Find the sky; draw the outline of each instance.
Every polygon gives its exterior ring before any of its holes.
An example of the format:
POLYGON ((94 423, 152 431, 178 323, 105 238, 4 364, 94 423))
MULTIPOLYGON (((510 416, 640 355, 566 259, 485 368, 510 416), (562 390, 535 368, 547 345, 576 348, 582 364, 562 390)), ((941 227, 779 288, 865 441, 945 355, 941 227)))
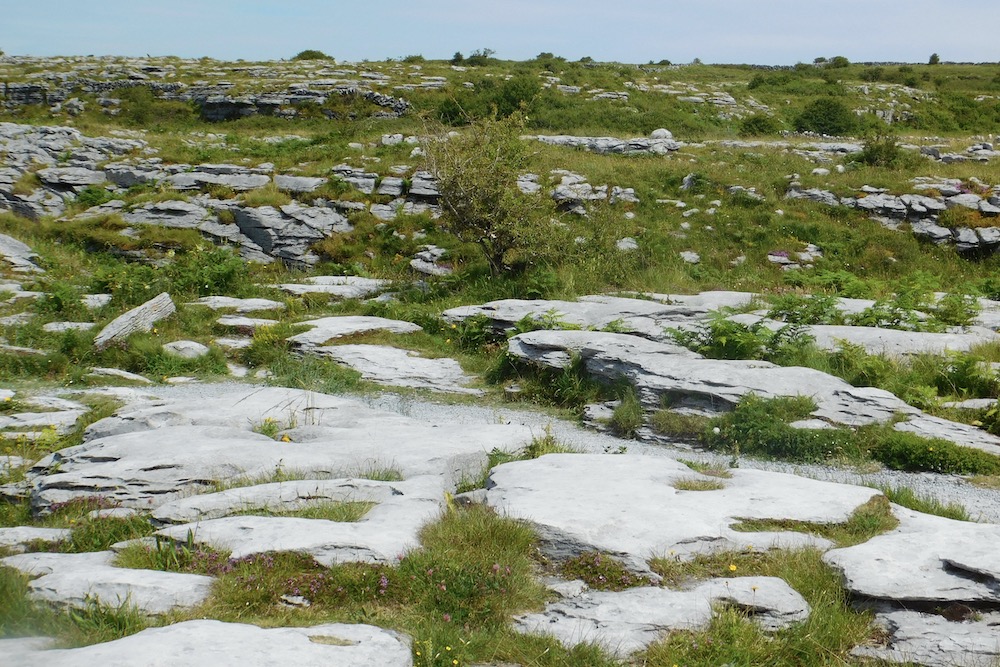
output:
POLYGON ((546 51, 573 61, 586 56, 599 61, 642 63, 653 61, 768 64, 787 65, 840 55, 854 61, 927 62, 931 52, 953 62, 1000 62, 1000 40, 995 39, 1000 20, 999 0, 659 0, 495 0, 491 2, 448 0, 349 0, 177 0, 151 2, 147 0, 37 0, 33 2, 9 2, 0 12, 0 49, 9 55, 99 55, 207 57, 229 60, 284 60, 305 49, 318 49, 340 61, 381 60, 419 54, 429 59, 448 59, 455 53, 491 49, 501 59, 526 60, 546 51))

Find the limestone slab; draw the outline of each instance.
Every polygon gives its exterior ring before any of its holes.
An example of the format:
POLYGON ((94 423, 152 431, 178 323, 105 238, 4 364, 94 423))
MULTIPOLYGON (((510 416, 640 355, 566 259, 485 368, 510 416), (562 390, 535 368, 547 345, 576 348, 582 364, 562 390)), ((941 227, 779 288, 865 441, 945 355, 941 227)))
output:
POLYGON ((201 575, 113 567, 114 554, 109 551, 78 554, 34 553, 11 556, 0 560, 0 564, 17 569, 35 578, 29 584, 31 599, 83 609, 93 600, 107 606, 118 607, 124 604, 150 615, 164 614, 174 610, 194 607, 203 602, 210 594, 213 578, 201 575))
POLYGON ((896 529, 857 546, 829 551, 823 559, 842 574, 845 587, 854 594, 866 598, 904 603, 917 602, 947 603, 951 602, 1000 604, 1000 559, 995 546, 1000 543, 1000 526, 959 521, 925 514, 894 506, 894 512, 901 522, 896 529))
MULTIPOLYGON (((231 557, 238 558, 261 553, 290 551, 309 555, 319 563, 326 566, 349 562, 363 562, 393 564, 405 553, 419 546, 419 532, 424 524, 432 522, 439 516, 446 488, 441 476, 425 476, 393 484, 389 493, 361 493, 358 498, 380 501, 359 522, 339 522, 291 517, 257 516, 232 516, 214 519, 200 519, 193 523, 171 526, 156 533, 183 543, 190 533, 194 542, 232 551, 231 557)), ((271 489, 262 492, 268 496, 274 493, 273 485, 271 489)))
POLYGON ((856 508, 880 493, 872 489, 811 480, 786 474, 734 468, 731 479, 721 480, 723 489, 704 491, 682 491, 673 487, 679 480, 704 478, 681 463, 662 457, 553 454, 533 460, 504 464, 492 469, 485 501, 503 514, 530 522, 539 532, 542 550, 557 560, 596 550, 618 555, 626 565, 638 572, 648 572, 647 560, 654 557, 693 558, 696 554, 775 547, 831 546, 826 540, 798 532, 740 532, 731 527, 742 519, 782 519, 823 523, 843 523, 856 508))
POLYGON ((619 592, 588 592, 572 598, 548 604, 543 612, 521 616, 515 619, 515 628, 522 632, 554 636, 568 648, 584 642, 600 644, 617 657, 624 658, 661 638, 669 631, 702 629, 708 625, 714 614, 713 606, 720 603, 734 606, 747 612, 767 630, 778 630, 806 619, 810 611, 808 603, 783 580, 771 577, 746 577, 709 580, 692 589, 681 591, 648 587, 630 589, 619 592))
POLYGON ((133 667, 139 664, 149 667, 175 667, 181 661, 186 667, 267 667, 286 664, 298 667, 353 667, 375 665, 382 667, 413 667, 409 638, 393 632, 366 625, 329 624, 310 627, 295 627, 263 629, 253 625, 229 623, 212 620, 195 620, 157 628, 151 628, 119 640, 75 649, 25 650, 15 653, 8 667, 79 667, 83 665, 100 665, 104 667, 133 667))
POLYGON ((482 394, 482 390, 468 387, 476 378, 466 374, 456 360, 449 358, 425 358, 412 351, 387 346, 359 344, 316 347, 311 349, 311 353, 333 359, 360 372, 363 378, 382 385, 415 388, 447 393, 482 394))
POLYGON ((941 616, 911 611, 899 611, 876 616, 876 621, 885 628, 888 636, 885 644, 878 646, 858 646, 851 653, 856 656, 894 663, 917 664, 929 667, 979 667, 996 664, 1000 657, 1000 635, 997 631, 998 615, 992 613, 992 618, 975 621, 953 622, 941 616))
POLYGON ((101 351, 115 344, 123 343, 132 333, 150 331, 155 323, 173 314, 176 308, 168 293, 164 292, 120 316, 104 327, 94 340, 94 346, 96 350, 101 351))
POLYGON ((290 337, 288 341, 300 349, 311 349, 321 346, 330 340, 355 334, 377 331, 384 331, 396 334, 404 334, 413 333, 423 330, 420 326, 410 322, 370 316, 334 316, 300 322, 296 324, 310 327, 309 330, 290 337))

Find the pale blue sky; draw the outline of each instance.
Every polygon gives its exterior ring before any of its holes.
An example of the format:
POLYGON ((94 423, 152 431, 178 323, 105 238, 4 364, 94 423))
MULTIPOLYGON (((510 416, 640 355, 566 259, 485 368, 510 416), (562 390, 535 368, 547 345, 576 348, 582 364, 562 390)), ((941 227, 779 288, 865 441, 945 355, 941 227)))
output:
POLYGON ((699 57, 703 62, 775 64, 810 62, 817 56, 843 55, 854 61, 892 61, 925 62, 933 51, 947 61, 1000 62, 1000 2, 993 0, 627 0, 606 3, 592 0, 496 0, 484 3, 467 0, 376 0, 369 2, 334 0, 172 0, 152 2, 141 0, 37 0, 33 2, 10 2, 0 10, 0 50, 16 55, 170 55, 254 60, 288 58, 303 49, 319 49, 342 61, 377 60, 415 54, 437 59, 488 47, 500 58, 524 60, 546 51, 575 60, 587 55, 597 60, 637 63, 667 59, 680 64, 699 57))

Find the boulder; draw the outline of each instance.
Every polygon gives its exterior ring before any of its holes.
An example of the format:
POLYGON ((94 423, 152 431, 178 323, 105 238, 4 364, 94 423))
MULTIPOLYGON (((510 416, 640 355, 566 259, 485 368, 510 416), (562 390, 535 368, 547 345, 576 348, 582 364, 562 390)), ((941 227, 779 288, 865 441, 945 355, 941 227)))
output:
POLYGON ((310 330, 292 336, 288 339, 296 348, 312 350, 334 339, 361 333, 384 331, 396 334, 407 334, 422 331, 421 327, 410 322, 370 316, 334 316, 301 322, 297 325, 310 327, 310 330))
POLYGON ((146 332, 151 331, 155 323, 173 314, 176 308, 168 293, 164 292, 143 304, 123 314, 104 327, 94 340, 94 346, 97 351, 101 351, 113 345, 122 344, 131 334, 142 331, 146 332))

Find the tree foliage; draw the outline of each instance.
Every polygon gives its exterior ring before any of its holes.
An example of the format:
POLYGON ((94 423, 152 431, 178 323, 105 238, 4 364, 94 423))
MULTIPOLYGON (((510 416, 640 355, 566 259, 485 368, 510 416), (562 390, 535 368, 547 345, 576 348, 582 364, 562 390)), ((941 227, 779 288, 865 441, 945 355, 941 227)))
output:
POLYGON ((492 275, 524 268, 547 260, 558 246, 559 228, 549 221, 553 206, 548 199, 521 193, 516 181, 525 169, 529 156, 526 144, 520 138, 526 120, 520 111, 505 118, 491 118, 474 121, 460 134, 441 134, 426 146, 429 169, 437 176, 442 212, 452 232, 462 241, 477 244, 482 250, 492 275))

